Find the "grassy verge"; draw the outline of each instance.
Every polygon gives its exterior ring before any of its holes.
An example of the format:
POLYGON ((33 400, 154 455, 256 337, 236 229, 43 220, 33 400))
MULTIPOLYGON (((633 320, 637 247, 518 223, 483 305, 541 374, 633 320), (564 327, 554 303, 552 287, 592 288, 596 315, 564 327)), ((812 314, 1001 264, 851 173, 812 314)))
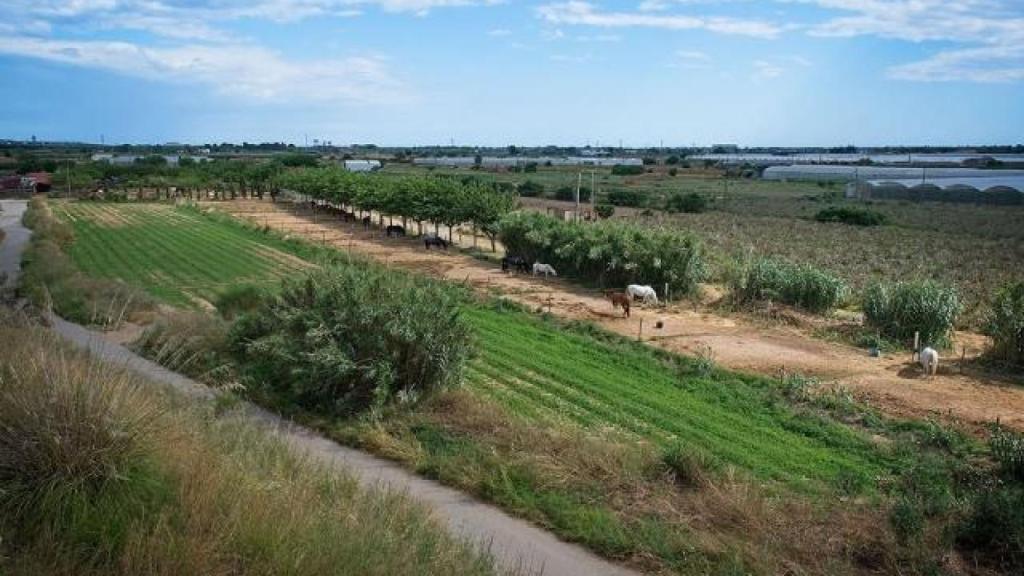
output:
MULTIPOLYGON (((481 496, 600 553, 654 571, 673 573, 780 573, 793 570, 809 574, 926 573, 946 569, 963 554, 978 566, 992 566, 992 551, 958 539, 958 529, 990 477, 987 450, 970 440, 935 423, 890 421, 858 404, 848 391, 799 378, 766 379, 722 371, 704 359, 687 359, 651 349, 584 324, 567 324, 529 314, 505 302, 467 303, 461 314, 474 331, 476 351, 462 390, 438 394, 421 403, 376 412, 371 418, 342 419, 300 409, 252 385, 248 393, 341 439, 403 462, 422 473, 481 496)), ((245 372, 230 351, 230 322, 207 314, 182 323, 188 331, 166 323, 163 337, 150 337, 146 349, 164 362, 221 383, 245 372), (200 359, 177 365, 167 359, 200 359)), ((260 236, 260 231, 207 215, 210 223, 260 236)), ((138 256, 155 273, 169 260, 138 256)), ((322 249, 294 243, 320 257, 322 249)), ((286 242, 270 233, 267 241, 286 242)))
POLYGON ((425 512, 401 496, 360 490, 351 480, 296 457, 277 440, 233 418, 218 418, 208 411, 159 392, 128 374, 64 348, 45 330, 4 319, 0 327, 0 437, 0 573, 11 574, 495 574, 490 557, 450 538, 425 512))

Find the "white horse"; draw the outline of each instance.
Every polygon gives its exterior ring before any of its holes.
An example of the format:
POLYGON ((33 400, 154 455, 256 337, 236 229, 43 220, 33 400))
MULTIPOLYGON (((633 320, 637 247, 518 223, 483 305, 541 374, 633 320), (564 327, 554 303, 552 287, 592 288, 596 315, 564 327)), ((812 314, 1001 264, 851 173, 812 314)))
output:
POLYGON ((632 284, 627 286, 626 292, 634 300, 639 298, 646 304, 658 304, 658 300, 655 289, 648 285, 636 285, 632 284))
POLYGON ((930 347, 926 347, 919 353, 919 361, 924 371, 926 376, 934 376, 937 372, 939 361, 939 356, 936 350, 930 347))
POLYGON ((535 262, 532 268, 533 275, 539 275, 543 274, 545 277, 550 276, 557 276, 557 272, 555 270, 551 265, 535 262))

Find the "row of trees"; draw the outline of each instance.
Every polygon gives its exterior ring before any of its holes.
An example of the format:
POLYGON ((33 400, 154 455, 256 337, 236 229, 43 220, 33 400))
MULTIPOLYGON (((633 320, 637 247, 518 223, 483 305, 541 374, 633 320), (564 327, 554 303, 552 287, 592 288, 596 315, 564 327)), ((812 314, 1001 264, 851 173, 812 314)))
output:
POLYGON ((602 221, 595 223, 579 223, 567 222, 536 213, 512 212, 501 221, 500 238, 509 254, 552 264, 561 272, 605 286, 623 287, 630 283, 651 284, 662 296, 667 283, 672 296, 692 293, 707 275, 707 264, 702 243, 692 235, 676 230, 647 227, 613 221, 602 221))
POLYGON ((416 222, 421 234, 423 223, 433 223, 436 233, 440 224, 448 227, 451 241, 451 229, 457 226, 467 224, 488 237, 493 251, 501 219, 516 206, 516 194, 497 189, 492 185, 470 179, 464 180, 442 177, 426 177, 418 176, 394 177, 348 172, 339 167, 290 170, 281 174, 274 180, 277 186, 326 204, 352 211, 367 211, 402 219, 403 226, 407 226, 409 221, 416 222))

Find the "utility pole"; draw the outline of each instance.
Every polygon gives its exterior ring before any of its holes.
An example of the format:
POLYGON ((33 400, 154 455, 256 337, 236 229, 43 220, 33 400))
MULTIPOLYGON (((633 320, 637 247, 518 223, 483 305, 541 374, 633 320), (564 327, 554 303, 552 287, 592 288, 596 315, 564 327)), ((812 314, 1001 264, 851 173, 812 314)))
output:
POLYGON ((582 181, 582 172, 578 172, 578 179, 577 186, 575 192, 575 206, 574 221, 579 222, 579 209, 580 189, 582 181))
POLYGON ((67 195, 66 199, 70 200, 71 190, 71 163, 69 158, 67 161, 67 195))
POLYGON ((590 201, 592 213, 594 211, 596 204, 596 193, 595 174, 595 170, 592 169, 591 173, 592 179, 592 183, 590 193, 590 201))

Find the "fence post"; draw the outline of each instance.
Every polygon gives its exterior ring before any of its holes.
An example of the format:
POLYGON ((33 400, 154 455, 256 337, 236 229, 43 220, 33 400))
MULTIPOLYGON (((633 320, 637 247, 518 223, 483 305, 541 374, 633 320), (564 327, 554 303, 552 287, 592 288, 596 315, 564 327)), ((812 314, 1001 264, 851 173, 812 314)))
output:
POLYGON ((643 319, 642 317, 640 318, 638 336, 638 341, 642 341, 643 325, 643 319))

